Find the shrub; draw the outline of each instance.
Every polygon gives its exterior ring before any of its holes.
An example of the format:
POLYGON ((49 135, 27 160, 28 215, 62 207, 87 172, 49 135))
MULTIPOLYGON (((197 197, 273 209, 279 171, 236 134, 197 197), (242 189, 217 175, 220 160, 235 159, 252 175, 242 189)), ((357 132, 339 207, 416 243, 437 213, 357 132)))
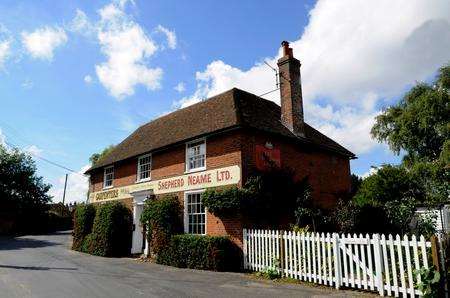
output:
POLYGON ((246 194, 245 190, 234 187, 230 187, 223 189, 207 189, 201 196, 202 202, 207 209, 208 207, 208 211, 216 215, 222 215, 236 212, 241 210, 244 198, 246 194))
POLYGON ((94 220, 95 216, 95 208, 92 204, 87 205, 83 204, 77 206, 74 212, 73 219, 74 224, 73 229, 73 242, 72 249, 74 250, 81 251, 82 249, 83 242, 86 236, 91 233, 94 220))
POLYGON ((117 202, 107 203, 98 206, 93 225, 92 232, 89 236, 85 238, 85 243, 82 244, 83 251, 95 255, 109 257, 119 257, 129 255, 131 247, 132 225, 132 216, 130 211, 124 204, 117 202))
POLYGON ((239 250, 235 244, 227 237, 221 236, 208 236, 183 234, 173 236, 167 248, 158 254, 156 261, 161 264, 185 268, 220 271, 234 271, 239 270, 240 264, 240 259, 239 250))
POLYGON ((158 254, 161 250, 165 249, 167 244, 170 240, 171 236, 182 232, 182 224, 181 220, 182 216, 180 204, 176 196, 167 196, 157 200, 149 200, 147 201, 143 212, 140 219, 142 223, 147 225, 147 229, 149 237, 150 246, 153 254, 158 254))

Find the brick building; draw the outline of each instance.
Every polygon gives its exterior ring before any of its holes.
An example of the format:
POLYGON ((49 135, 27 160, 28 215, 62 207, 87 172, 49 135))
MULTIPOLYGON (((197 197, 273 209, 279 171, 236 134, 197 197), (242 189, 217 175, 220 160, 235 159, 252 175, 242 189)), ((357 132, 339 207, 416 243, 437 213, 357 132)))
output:
POLYGON ((206 188, 230 185, 242 186, 254 169, 260 167, 267 156, 278 164, 294 169, 299 179, 307 175, 313 190, 313 198, 320 206, 331 207, 335 203, 337 194, 350 191, 350 175, 349 160, 355 157, 352 153, 304 122, 299 60, 295 59, 288 43, 282 42, 284 56, 278 61, 280 85, 281 106, 250 93, 235 88, 183 109, 178 110, 141 126, 86 172, 90 175, 89 201, 95 203, 113 200, 121 200, 133 210, 135 224, 132 253, 140 253, 145 246, 139 219, 145 199, 154 198, 164 194, 176 194, 184 208, 184 224, 186 233, 217 235, 229 235, 239 245, 242 240, 243 220, 237 217, 218 218, 206 211, 202 205, 200 195, 206 188))

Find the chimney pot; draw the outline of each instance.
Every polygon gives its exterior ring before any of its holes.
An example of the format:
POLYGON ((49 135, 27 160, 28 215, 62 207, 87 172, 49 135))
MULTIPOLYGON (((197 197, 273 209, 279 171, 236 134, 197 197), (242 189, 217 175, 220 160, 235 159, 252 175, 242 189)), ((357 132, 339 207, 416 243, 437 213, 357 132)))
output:
POLYGON ((283 48, 283 57, 278 60, 280 86, 281 108, 281 120, 283 124, 295 134, 299 136, 305 136, 304 127, 303 104, 300 70, 300 61, 293 57, 293 50, 289 46, 289 42, 283 41, 281 44, 283 48))
POLYGON ((281 44, 283 48, 283 56, 286 56, 293 57, 293 52, 292 48, 289 47, 289 42, 287 41, 283 41, 281 44))

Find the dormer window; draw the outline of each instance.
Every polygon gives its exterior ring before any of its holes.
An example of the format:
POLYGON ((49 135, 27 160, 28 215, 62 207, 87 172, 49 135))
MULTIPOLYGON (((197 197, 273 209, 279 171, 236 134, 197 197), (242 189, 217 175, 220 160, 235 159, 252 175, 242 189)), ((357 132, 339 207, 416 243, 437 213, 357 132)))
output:
POLYGON ((186 171, 188 172, 202 170, 206 169, 206 143, 204 139, 202 140, 198 140, 193 142, 187 143, 186 148, 186 171))
POLYGON ((104 183, 103 187, 105 188, 109 188, 113 187, 114 173, 114 168, 113 166, 109 166, 104 169, 104 183))
POLYGON ((147 181, 151 179, 151 170, 152 158, 150 154, 148 154, 138 158, 137 180, 138 182, 147 181))

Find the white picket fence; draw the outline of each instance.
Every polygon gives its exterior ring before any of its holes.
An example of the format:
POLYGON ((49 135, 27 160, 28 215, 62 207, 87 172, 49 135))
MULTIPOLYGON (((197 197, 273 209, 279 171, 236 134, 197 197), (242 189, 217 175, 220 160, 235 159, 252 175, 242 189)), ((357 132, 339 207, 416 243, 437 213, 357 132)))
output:
POLYGON ((368 235, 347 235, 316 233, 299 233, 288 231, 262 230, 244 229, 243 236, 244 268, 253 271, 264 271, 270 268, 278 270, 283 276, 330 286, 338 288, 343 287, 363 289, 373 291, 378 291, 380 295, 411 297, 421 296, 421 292, 415 288, 420 281, 420 277, 413 271, 423 267, 428 268, 432 244, 421 235, 418 241, 415 235, 409 238, 405 235, 402 239, 398 234, 394 237, 376 234, 368 235))

